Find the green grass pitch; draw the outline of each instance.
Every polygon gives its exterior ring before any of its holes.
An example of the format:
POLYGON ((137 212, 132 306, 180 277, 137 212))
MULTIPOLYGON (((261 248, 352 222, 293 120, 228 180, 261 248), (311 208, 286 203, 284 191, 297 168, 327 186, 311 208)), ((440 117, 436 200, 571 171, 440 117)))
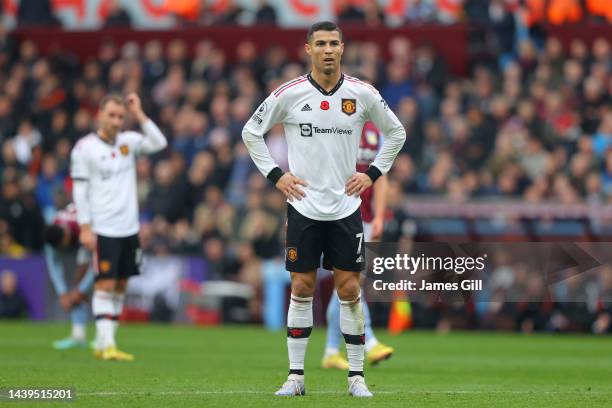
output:
POLYGON ((344 372, 319 369, 325 331, 316 329, 311 336, 306 364, 306 397, 281 399, 272 395, 285 378, 287 369, 285 338, 283 332, 268 332, 258 327, 233 327, 207 328, 180 326, 123 325, 117 337, 122 348, 136 355, 136 361, 131 363, 97 361, 88 350, 53 351, 50 346, 51 341, 68 333, 68 324, 0 323, 0 387, 74 387, 78 399, 71 403, 0 403, 4 406, 137 407, 261 407, 282 406, 318 408, 351 406, 404 407, 612 407, 612 337, 556 335, 531 335, 484 333, 456 333, 441 335, 429 332, 409 332, 397 337, 389 337, 380 329, 380 339, 396 347, 396 354, 378 367, 366 369, 366 379, 375 396, 372 400, 356 400, 346 395, 347 384, 344 372))

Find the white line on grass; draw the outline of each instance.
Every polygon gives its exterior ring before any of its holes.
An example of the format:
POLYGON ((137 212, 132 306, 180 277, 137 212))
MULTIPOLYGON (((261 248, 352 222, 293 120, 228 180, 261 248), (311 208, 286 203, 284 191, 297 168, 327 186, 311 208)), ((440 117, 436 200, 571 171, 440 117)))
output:
MULTIPOLYGON (((565 395, 597 395, 610 394, 609 392, 589 391, 590 390, 578 391, 547 391, 535 390, 531 391, 509 390, 506 391, 502 390, 481 391, 477 390, 425 390, 379 391, 373 390, 374 394, 393 394, 398 395, 402 394, 421 395, 435 394, 436 395, 471 395, 504 394, 521 395, 534 394, 565 395)), ((142 391, 118 392, 114 391, 88 392, 76 392, 76 397, 106 397, 136 395, 160 396, 171 395, 232 395, 236 394, 273 395, 273 391, 237 390, 221 390, 217 391, 209 390, 193 390, 191 391, 142 391)), ((336 394, 343 395, 347 392, 337 391, 308 391, 309 394, 323 394, 321 395, 336 394)))

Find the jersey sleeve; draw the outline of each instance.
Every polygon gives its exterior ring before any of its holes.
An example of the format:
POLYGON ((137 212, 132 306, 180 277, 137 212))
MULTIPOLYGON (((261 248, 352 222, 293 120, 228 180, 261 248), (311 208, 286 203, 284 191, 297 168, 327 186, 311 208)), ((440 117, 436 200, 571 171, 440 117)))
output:
POLYGON ((90 165, 87 156, 87 152, 83 142, 78 142, 71 154, 71 161, 70 172, 74 183, 73 188, 73 200, 77 214, 77 221, 79 225, 91 223, 91 215, 89 199, 89 182, 91 174, 90 165))
POLYGON ((145 154, 151 154, 164 149, 167 145, 167 140, 159 128, 153 121, 149 119, 141 125, 142 133, 131 131, 125 133, 125 137, 128 143, 136 155, 145 154))
POLYGON ((81 141, 76 144, 71 153, 70 172, 71 178, 74 180, 88 180, 90 176, 90 172, 89 165, 87 158, 84 142, 81 141))
POLYGON ((367 111, 368 117, 378 128, 384 137, 382 145, 374 161, 371 166, 376 167, 382 174, 386 174, 390 169, 396 156, 404 144, 406 137, 406 132, 404 127, 383 98, 378 92, 367 91, 369 102, 367 111))
POLYGON ((261 173, 267 178, 273 170, 279 167, 274 161, 264 141, 264 135, 276 124, 283 121, 286 116, 286 112, 283 108, 281 99, 273 94, 271 94, 266 99, 257 109, 243 128, 242 137, 252 159, 261 173))

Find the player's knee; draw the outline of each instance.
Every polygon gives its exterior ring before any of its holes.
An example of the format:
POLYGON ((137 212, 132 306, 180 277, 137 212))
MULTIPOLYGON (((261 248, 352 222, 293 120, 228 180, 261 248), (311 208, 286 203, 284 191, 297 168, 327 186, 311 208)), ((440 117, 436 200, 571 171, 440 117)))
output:
POLYGON ((291 291, 294 296, 303 297, 309 297, 313 296, 314 292, 314 282, 310 282, 309 280, 303 279, 293 279, 291 286, 291 291))
POLYGON ((94 286, 95 290, 99 290, 103 291, 112 292, 115 290, 116 281, 112 279, 101 279, 96 282, 94 286))
POLYGON ((341 282, 337 289, 338 295, 340 299, 346 301, 355 300, 359 296, 360 292, 360 288, 359 279, 358 278, 354 279, 348 279, 341 282))
POLYGON ((115 292, 122 293, 123 293, 126 291, 127 285, 127 280, 118 280, 115 287, 115 292))

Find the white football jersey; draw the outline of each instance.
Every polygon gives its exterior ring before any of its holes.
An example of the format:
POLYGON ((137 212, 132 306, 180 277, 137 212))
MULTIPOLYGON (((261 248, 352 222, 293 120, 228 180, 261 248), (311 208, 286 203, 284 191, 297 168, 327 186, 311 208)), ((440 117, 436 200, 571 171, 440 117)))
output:
POLYGON ((77 210, 78 224, 91 224, 92 230, 97 234, 109 237, 127 237, 139 232, 139 219, 135 162, 137 153, 153 153, 162 149, 167 145, 166 139, 155 124, 150 119, 142 127, 144 134, 132 131, 121 132, 117 135, 115 144, 112 145, 100 138, 95 132, 80 139, 71 152, 71 176, 75 184, 74 202, 77 210), (83 198, 76 194, 76 183, 87 183, 87 190, 83 198))
POLYGON ((302 188, 306 196, 300 200, 295 200, 290 204, 302 215, 315 220, 337 220, 347 217, 359 208, 361 201, 359 197, 349 196, 345 193, 345 184, 349 177, 356 172, 356 162, 364 123, 370 119, 386 136, 382 147, 372 164, 384 174, 389 170, 406 137, 405 129, 375 88, 355 78, 343 74, 335 87, 329 93, 319 86, 309 74, 287 82, 275 90, 259 107, 244 127, 243 138, 253 160, 262 174, 266 176, 277 166, 266 147, 263 136, 276 123, 283 123, 288 146, 288 160, 291 173, 307 182, 308 186, 302 188))

